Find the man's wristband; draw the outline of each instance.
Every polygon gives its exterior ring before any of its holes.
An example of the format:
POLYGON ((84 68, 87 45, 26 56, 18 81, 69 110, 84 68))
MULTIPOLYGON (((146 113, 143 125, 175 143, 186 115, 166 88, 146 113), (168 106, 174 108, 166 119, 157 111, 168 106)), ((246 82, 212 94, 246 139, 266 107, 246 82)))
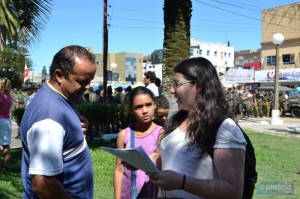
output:
POLYGON ((185 185, 186 175, 183 175, 183 179, 181 187, 181 190, 183 190, 185 185))

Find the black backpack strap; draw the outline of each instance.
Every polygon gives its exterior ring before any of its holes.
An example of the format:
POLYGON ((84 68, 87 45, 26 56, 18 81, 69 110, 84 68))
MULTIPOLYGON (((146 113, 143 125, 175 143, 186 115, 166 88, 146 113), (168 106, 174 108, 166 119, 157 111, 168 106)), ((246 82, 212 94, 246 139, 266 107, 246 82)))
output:
MULTIPOLYGON (((225 120, 230 117, 222 117, 218 123, 217 124, 216 131, 216 135, 220 127, 224 120, 225 120)), ((211 158, 213 161, 213 156, 214 150, 213 145, 207 152, 208 154, 211 158)))

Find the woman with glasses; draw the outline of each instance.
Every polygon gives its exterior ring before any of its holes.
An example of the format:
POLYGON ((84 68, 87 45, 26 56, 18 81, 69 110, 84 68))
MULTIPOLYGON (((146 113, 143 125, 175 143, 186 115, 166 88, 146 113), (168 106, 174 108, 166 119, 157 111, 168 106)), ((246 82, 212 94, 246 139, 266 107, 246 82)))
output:
POLYGON ((229 114, 224 91, 214 66, 206 58, 191 58, 183 61, 174 67, 173 85, 170 92, 176 98, 179 110, 172 117, 160 144, 160 158, 156 161, 161 163, 161 173, 148 173, 152 182, 160 187, 159 196, 169 198, 241 198, 243 193, 244 164, 246 140, 239 128, 233 120, 231 115, 229 114))

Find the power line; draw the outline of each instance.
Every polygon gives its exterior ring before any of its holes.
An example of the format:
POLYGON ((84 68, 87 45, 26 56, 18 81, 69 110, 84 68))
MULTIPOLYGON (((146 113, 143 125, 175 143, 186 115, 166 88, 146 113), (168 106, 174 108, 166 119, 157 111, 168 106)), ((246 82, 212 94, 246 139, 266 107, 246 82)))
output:
POLYGON ((229 3, 228 1, 224 2, 219 0, 210 0, 214 2, 215 2, 229 6, 232 6, 238 8, 244 9, 248 11, 250 10, 256 12, 260 12, 261 10, 253 8, 246 7, 239 5, 238 5, 235 3, 229 3))
POLYGON ((163 22, 159 21, 161 22, 157 21, 143 20, 128 18, 123 18, 117 17, 113 17, 113 19, 125 20, 132 21, 145 22, 154 23, 158 23, 163 24, 163 22))
POLYGON ((115 28, 122 28, 137 29, 150 29, 154 30, 155 29, 159 30, 163 30, 163 28, 158 28, 148 27, 144 27, 130 26, 124 26, 114 25, 110 25, 110 27, 115 28))
POLYGON ((109 7, 111 7, 115 9, 126 11, 132 12, 145 14, 156 15, 160 15, 161 17, 161 14, 148 12, 141 11, 129 9, 122 8, 116 7, 112 7, 110 4, 109 7))
POLYGON ((238 15, 243 17, 251 19, 256 21, 268 23, 274 25, 275 25, 286 28, 293 30, 300 30, 300 29, 294 28, 293 28, 286 26, 278 24, 273 24, 275 23, 268 22, 258 19, 242 14, 235 12, 222 8, 206 3, 199 0, 194 0, 199 3, 204 4, 211 7, 222 10, 226 12, 228 12, 232 14, 238 15))

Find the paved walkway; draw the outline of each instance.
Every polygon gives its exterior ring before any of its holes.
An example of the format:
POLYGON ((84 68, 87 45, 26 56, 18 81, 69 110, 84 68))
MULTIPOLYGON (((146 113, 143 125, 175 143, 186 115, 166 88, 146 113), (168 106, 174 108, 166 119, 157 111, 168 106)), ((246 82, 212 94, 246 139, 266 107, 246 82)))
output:
POLYGON ((275 135, 293 138, 298 139, 300 139, 300 118, 294 118, 290 117, 280 118, 283 120, 283 124, 277 125, 272 125, 270 124, 271 120, 271 118, 255 118, 251 117, 247 120, 243 119, 239 119, 239 125, 244 129, 248 129, 264 133, 269 133, 273 135, 275 135))
POLYGON ((22 139, 15 139, 16 135, 17 137, 18 132, 18 128, 17 124, 13 121, 12 122, 12 134, 11 141, 12 139, 11 148, 17 148, 22 147, 21 140, 22 139))
MULTIPOLYGON (((283 124, 279 125, 272 125, 270 124, 271 118, 255 118, 251 117, 246 120, 244 119, 239 119, 239 125, 244 129, 248 129, 253 130, 258 132, 275 134, 279 136, 283 136, 298 139, 300 139, 300 118, 294 118, 290 117, 282 118, 283 122, 283 124)), ((11 148, 17 148, 22 147, 21 140, 19 139, 14 139, 17 135, 17 129, 18 129, 17 125, 13 120, 12 141, 11 148)))

